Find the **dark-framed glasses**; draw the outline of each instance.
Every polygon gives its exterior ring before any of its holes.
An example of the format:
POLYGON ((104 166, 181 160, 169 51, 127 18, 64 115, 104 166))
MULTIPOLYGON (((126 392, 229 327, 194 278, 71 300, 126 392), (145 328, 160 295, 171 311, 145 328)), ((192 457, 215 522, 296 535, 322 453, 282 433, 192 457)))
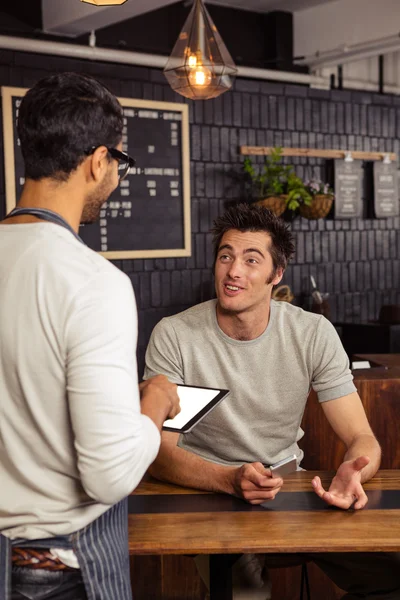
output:
MULTIPOLYGON (((112 148, 105 146, 108 152, 113 159, 117 160, 118 164, 118 172, 119 180, 121 181, 128 175, 129 171, 135 164, 137 161, 126 153, 119 150, 115 148, 112 148)), ((85 151, 85 154, 89 155, 93 153, 99 146, 93 146, 92 148, 85 151)))

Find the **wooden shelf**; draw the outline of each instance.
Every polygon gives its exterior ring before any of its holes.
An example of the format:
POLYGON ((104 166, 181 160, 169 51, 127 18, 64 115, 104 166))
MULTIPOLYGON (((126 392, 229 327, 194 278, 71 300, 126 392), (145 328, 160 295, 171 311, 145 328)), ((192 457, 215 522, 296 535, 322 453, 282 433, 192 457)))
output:
MULTIPOLYGON (((395 153, 387 152, 372 152, 325 149, 305 148, 292 148, 284 147, 282 150, 282 156, 301 157, 309 157, 329 159, 344 159, 346 154, 349 152, 354 160, 361 160, 378 161, 384 159, 387 155, 391 161, 397 161, 397 156, 395 153)), ((269 155, 274 149, 273 147, 253 146, 240 146, 240 154, 245 155, 269 155)))

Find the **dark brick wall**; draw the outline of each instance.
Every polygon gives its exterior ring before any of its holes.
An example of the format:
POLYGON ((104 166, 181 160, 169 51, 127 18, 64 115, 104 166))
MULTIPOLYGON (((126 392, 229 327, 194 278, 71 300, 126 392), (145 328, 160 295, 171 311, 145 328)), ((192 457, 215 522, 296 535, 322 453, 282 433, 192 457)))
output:
MULTIPOLYGON (((152 328, 160 318, 212 297, 213 289, 211 270, 212 259, 209 229, 213 219, 230 203, 238 199, 240 193, 230 174, 232 170, 239 171, 241 160, 237 150, 240 144, 392 151, 399 153, 400 113, 400 98, 360 92, 313 90, 299 86, 240 79, 233 90, 212 101, 190 103, 192 192, 192 233, 193 255, 189 258, 117 261, 116 265, 129 275, 136 293, 140 320, 138 354, 141 373, 145 347, 152 328)), ((357 321, 377 318, 380 306, 384 303, 400 302, 400 218, 378 219, 336 220, 325 219, 316 221, 297 219, 291 225, 296 235, 297 253, 285 276, 299 303, 309 290, 309 275, 314 274, 322 291, 330 294, 333 321, 357 321)), ((42 77, 56 71, 72 70, 92 74, 108 85, 116 95, 149 99, 182 102, 182 98, 171 91, 160 71, 143 68, 84 61, 0 50, 0 85, 29 87, 42 77)), ((323 174, 323 162, 316 159, 296 159, 296 168, 300 176, 323 174)), ((0 163, 0 211, 4 213, 5 199, 3 158, 0 163)), ((1 134, 1 155, 3 150, 1 134)))

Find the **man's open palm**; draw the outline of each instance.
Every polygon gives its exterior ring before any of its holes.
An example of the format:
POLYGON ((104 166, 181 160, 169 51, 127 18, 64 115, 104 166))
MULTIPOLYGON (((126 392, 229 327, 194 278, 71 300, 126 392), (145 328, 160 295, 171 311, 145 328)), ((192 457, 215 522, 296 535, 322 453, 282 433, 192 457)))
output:
POLYGON ((328 491, 323 488, 320 478, 317 476, 312 480, 312 484, 316 493, 328 504, 344 509, 352 507, 357 510, 364 508, 368 501, 361 482, 361 471, 370 461, 369 457, 365 456, 361 456, 353 460, 346 461, 341 464, 335 476, 332 481, 328 491))

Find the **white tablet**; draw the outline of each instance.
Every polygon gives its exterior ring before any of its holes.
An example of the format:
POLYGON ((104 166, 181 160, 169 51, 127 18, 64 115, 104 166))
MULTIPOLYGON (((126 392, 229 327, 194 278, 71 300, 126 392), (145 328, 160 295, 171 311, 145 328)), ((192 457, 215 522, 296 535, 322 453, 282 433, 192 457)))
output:
POLYGON ((207 388, 195 386, 178 385, 177 391, 180 401, 181 412, 175 417, 164 422, 163 429, 169 431, 181 433, 188 433, 199 422, 229 394, 228 390, 212 388, 207 388))

